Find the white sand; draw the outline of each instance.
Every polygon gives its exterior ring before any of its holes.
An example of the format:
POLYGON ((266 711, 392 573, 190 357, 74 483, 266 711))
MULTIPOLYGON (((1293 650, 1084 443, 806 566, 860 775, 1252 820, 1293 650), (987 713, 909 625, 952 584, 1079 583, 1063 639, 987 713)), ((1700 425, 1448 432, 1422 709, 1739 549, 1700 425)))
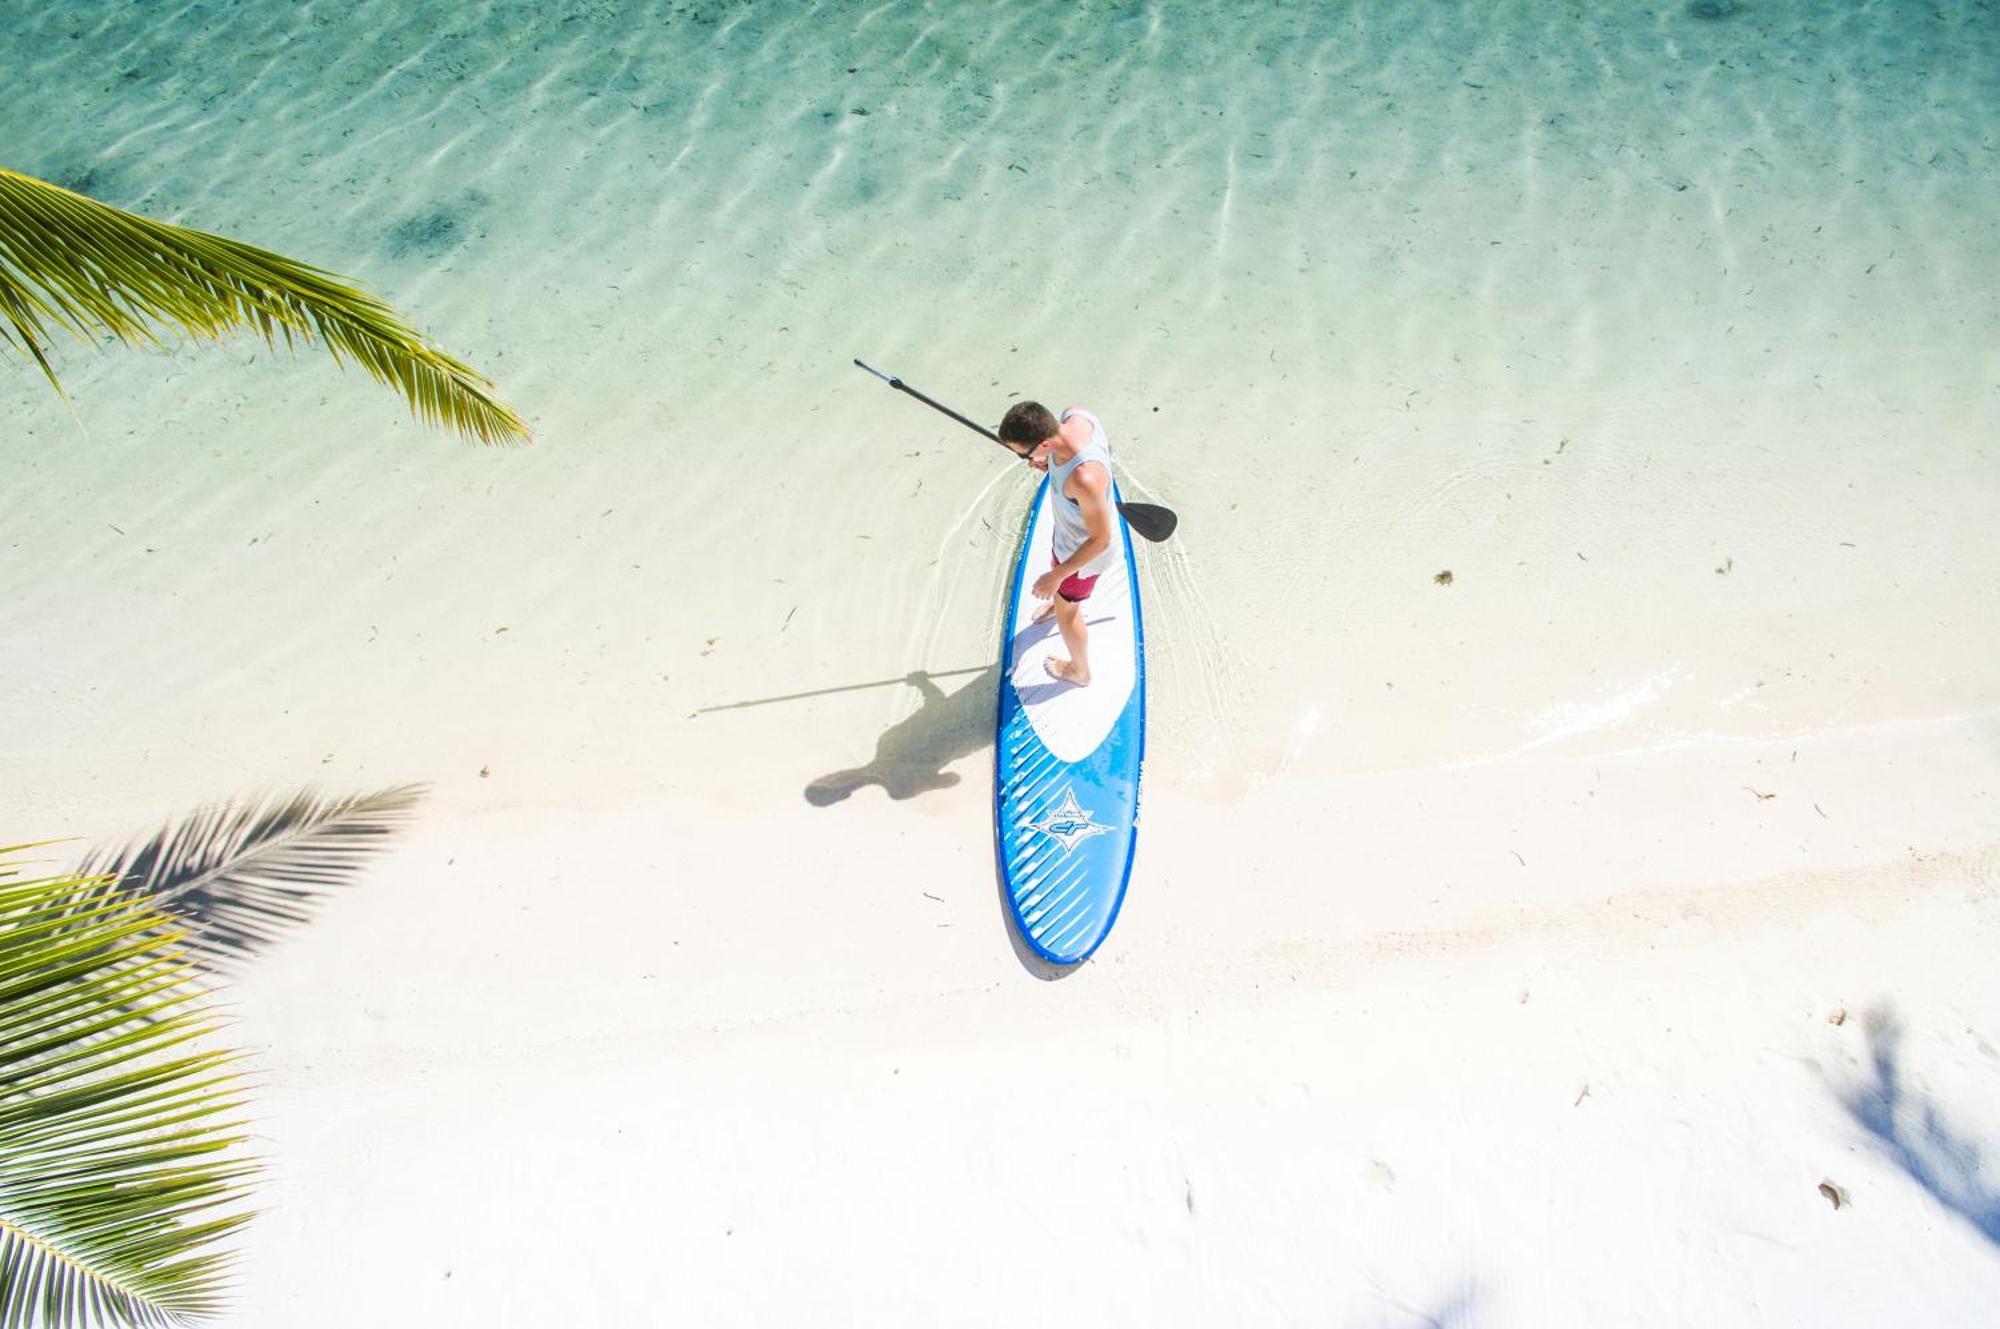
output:
POLYGON ((1761 6, 1727 23, 1368 7, 1328 26, 1256 5, 1211 32, 1163 9, 1012 11, 983 27, 935 9, 801 10, 690 28, 664 8, 481 7, 447 29, 379 5, 146 20, 48 9, 13 49, 48 114, 9 122, 19 169, 115 168, 100 194, 355 273, 501 382, 542 433, 533 450, 484 453, 417 430, 365 380, 239 346, 180 357, 62 354, 83 433, 26 369, 0 382, 0 694, 9 836, 110 842, 212 801, 311 784, 339 794, 428 781, 418 822, 360 882, 227 989, 257 1063, 268 1212, 250 1232, 237 1324, 820 1324, 1646 1324, 1981 1325, 2000 1296, 2000 754, 1996 176, 1984 16, 1761 6), (1124 914, 1097 961, 1048 983, 1014 958, 990 859, 990 692, 963 673, 931 709, 900 684, 716 711, 743 702, 993 662, 1003 571, 1030 481, 987 445, 847 366, 857 353, 984 417, 1021 392, 1099 408, 1139 495, 1178 507, 1184 535, 1144 554, 1154 690, 1141 857, 1124 914), (807 789, 877 756, 893 782, 952 786, 812 804, 807 789), (443 211, 457 230, 410 253, 396 228, 443 211), (1900 1076, 1883 1140, 1877 1051, 1900 1076))
MULTIPOLYGON (((1421 1323, 1421 1315, 1470 1323, 1979 1323, 2000 1283, 1990 1243, 1897 1170, 1841 1103, 1871 1084, 1869 1016, 1900 1021, 1905 1125, 1933 1103, 1957 1139, 1991 1140, 1999 1059, 1982 1028, 1996 998, 1992 720, 1448 771, 1285 781, 1221 806, 1162 791, 1148 809, 1147 870, 1102 961, 1055 985, 1027 978, 1000 941, 1003 914, 975 826, 986 798, 978 779, 925 803, 754 812, 677 801, 606 813, 481 811, 447 795, 390 870, 244 985, 248 1031, 270 1047, 265 1132, 284 1145, 256 1246, 257 1321, 330 1325, 349 1313, 351 1268, 363 1265, 405 1299, 409 1323, 564 1323, 579 1301, 611 1319, 1008 1324, 1058 1305, 1090 1323, 1421 1323), (1295 837, 1311 826, 1337 828, 1313 862, 1300 861, 1295 837), (1825 1179, 1852 1198, 1836 1213, 1815 1189, 1825 1179)), ((1963 1157, 1973 1195, 1992 1177, 1963 1157)))

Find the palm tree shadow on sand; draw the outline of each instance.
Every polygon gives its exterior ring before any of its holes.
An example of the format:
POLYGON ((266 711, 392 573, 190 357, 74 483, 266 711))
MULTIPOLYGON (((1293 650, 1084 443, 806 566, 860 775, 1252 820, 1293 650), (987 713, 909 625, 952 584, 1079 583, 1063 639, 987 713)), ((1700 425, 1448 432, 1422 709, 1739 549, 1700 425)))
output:
POLYGON ((1865 1026, 1869 1038, 1871 1079, 1841 1093, 1843 1106, 1890 1160, 1942 1206, 1965 1219, 1990 1242, 2000 1246, 2000 1193, 1984 1181, 1983 1148, 1954 1125, 1937 1102, 1906 1084, 1902 1069, 1900 1024, 1893 1014, 1885 1010, 1869 1013, 1865 1026))
POLYGON ((1356 1323, 1358 1329, 1364 1324, 1370 1329, 1453 1329, 1471 1324, 1473 1311, 1478 1299, 1477 1285, 1468 1278, 1456 1290, 1426 1305, 1408 1304, 1397 1299, 1377 1287, 1374 1298, 1394 1312, 1394 1319, 1384 1319, 1371 1315, 1356 1323))
POLYGON ((186 924, 188 951, 206 970, 226 970, 251 958, 310 921, 328 897, 348 885, 408 821, 424 790, 420 785, 404 785, 358 796, 329 800, 306 788, 293 795, 205 807, 115 852, 93 852, 79 867, 80 874, 105 878, 98 897, 137 900, 186 924))
POLYGON ((867 764, 819 776, 805 787, 804 798, 815 807, 827 807, 870 785, 879 785, 890 798, 899 801, 958 785, 960 776, 943 768, 992 745, 999 670, 997 662, 951 693, 944 692, 929 673, 919 670, 907 675, 903 681, 918 691, 923 701, 917 711, 884 731, 877 740, 874 756, 867 764))

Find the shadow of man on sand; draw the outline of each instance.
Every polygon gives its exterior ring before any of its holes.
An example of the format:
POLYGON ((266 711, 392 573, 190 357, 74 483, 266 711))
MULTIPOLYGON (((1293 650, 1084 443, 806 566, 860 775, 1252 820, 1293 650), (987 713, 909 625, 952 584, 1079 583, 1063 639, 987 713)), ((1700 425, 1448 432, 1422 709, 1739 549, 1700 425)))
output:
POLYGON ((874 757, 867 765, 833 772, 815 779, 805 787, 804 796, 813 806, 829 807, 869 784, 880 785, 891 799, 900 800, 955 786, 961 777, 942 768, 992 744, 999 670, 997 662, 955 691, 946 694, 925 671, 914 671, 903 680, 923 697, 920 709, 883 732, 877 741, 874 757))

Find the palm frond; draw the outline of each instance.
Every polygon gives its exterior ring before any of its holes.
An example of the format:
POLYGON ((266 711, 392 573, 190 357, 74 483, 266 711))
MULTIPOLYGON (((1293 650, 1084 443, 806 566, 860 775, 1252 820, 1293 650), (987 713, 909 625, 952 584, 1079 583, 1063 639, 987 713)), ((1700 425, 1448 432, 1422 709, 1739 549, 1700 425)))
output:
POLYGON ((79 866, 79 872, 105 881, 104 892, 172 915, 185 926, 188 947, 211 969, 248 958, 308 921, 325 898, 347 883, 408 819, 424 789, 407 784, 360 796, 328 799, 307 788, 287 797, 205 807, 116 854, 94 854, 79 866))
POLYGON ((127 212, 41 180, 0 168, 0 344, 30 354, 60 393, 60 384, 42 348, 56 329, 90 341, 105 332, 129 344, 160 344, 156 325, 166 325, 196 340, 213 340, 243 328, 273 344, 321 341, 339 362, 351 357, 378 380, 403 394, 417 418, 490 442, 530 441, 526 423, 494 396, 492 383, 406 326, 390 307, 329 273, 254 246, 127 212))
POLYGON ((0 1329, 49 1329, 105 1323, 129 1326, 174 1326, 221 1310, 231 1257, 216 1244, 249 1220, 244 1205, 255 1164, 237 1153, 244 1136, 230 1052, 204 1047, 216 1026, 162 917, 103 891, 103 881, 75 874, 23 879, 13 849, 0 849, 0 1329))

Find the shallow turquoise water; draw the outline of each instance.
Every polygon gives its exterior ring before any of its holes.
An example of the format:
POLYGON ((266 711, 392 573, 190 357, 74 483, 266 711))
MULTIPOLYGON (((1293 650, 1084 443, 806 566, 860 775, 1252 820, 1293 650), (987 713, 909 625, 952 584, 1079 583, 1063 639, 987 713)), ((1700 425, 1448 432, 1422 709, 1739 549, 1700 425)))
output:
MULTIPOLYGON (((978 444, 849 368, 859 354, 984 417, 1020 393, 1095 403, 1117 438, 1129 491, 1174 503, 1187 525, 1151 569, 1163 775, 1400 765, 1487 756, 1590 731, 1623 743, 1955 711, 1993 704, 1986 654, 1999 555, 1989 521, 2000 330, 2000 23, 1987 5, 1707 3, 1601 9, 1552 4, 376 4, 11 4, 0 47, 16 88, 0 118, 8 164, 158 215, 255 240, 356 277, 497 378, 542 436, 533 453, 481 457, 401 422, 396 404, 356 378, 237 351, 170 361, 65 354, 88 443, 27 372, 8 389, 10 485, 30 509, 78 493, 153 529, 165 562, 107 563, 79 531, 52 529, 7 627, 52 643, 79 602, 111 610, 100 669, 147 663, 185 701, 236 670, 268 680, 388 632, 411 650, 345 666, 355 686, 566 754, 614 742, 603 712, 644 691, 651 743, 695 742, 672 726, 701 705, 989 659, 1007 540, 1026 487, 978 444), (204 584, 271 615, 297 600, 323 609, 284 634, 187 632, 150 608, 166 586, 229 619, 204 584), (497 671, 468 644, 504 620, 548 630, 497 671), (243 540, 283 529, 312 547, 280 570, 246 562, 243 540), (500 700, 523 692, 571 699, 533 714, 500 700)), ((912 700, 878 694, 827 722, 865 740, 912 700)), ((42 743, 138 704, 48 712, 42 743)), ((328 711, 289 737, 311 749, 328 711)))

